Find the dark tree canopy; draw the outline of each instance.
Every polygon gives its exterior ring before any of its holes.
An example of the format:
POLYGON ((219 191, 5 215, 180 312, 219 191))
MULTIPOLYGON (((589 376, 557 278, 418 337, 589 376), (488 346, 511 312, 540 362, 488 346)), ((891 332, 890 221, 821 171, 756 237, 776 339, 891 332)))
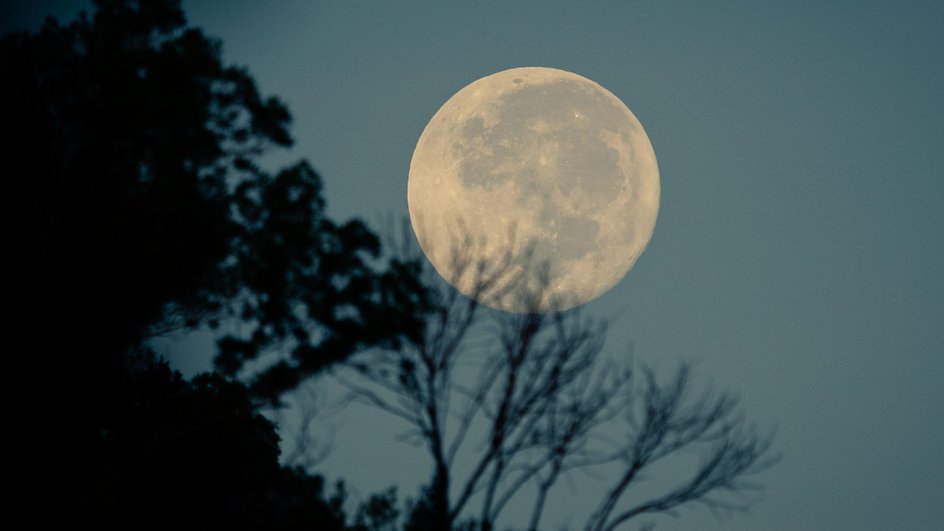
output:
MULTIPOLYGON (((23 385, 30 390, 30 457, 37 499, 55 492, 74 499, 78 493, 107 487, 115 459, 149 440, 134 424, 144 415, 205 409, 234 412, 235 447, 226 446, 230 438, 203 441, 207 452, 253 452, 274 490, 298 478, 278 469, 273 427, 250 415, 246 404, 274 403, 303 379, 365 347, 391 347, 419 339, 424 304, 413 264, 383 259, 377 237, 360 221, 338 223, 326 217, 320 177, 305 160, 271 173, 259 161, 269 150, 291 146, 289 111, 278 99, 262 95, 247 70, 223 63, 219 41, 188 25, 177 0, 96 0, 94 12, 63 26, 50 17, 37 33, 12 33, 0 38, 0 88, 8 179, 13 185, 17 229, 25 242, 14 254, 22 296, 13 299, 22 337, 29 339, 23 385), (146 340, 164 331, 216 325, 236 321, 242 334, 221 338, 215 361, 218 376, 185 384, 169 375, 153 390, 128 360, 148 356, 146 340), (274 347, 287 354, 272 361, 274 347)), ((171 472, 197 463, 177 454, 148 493, 189 481, 171 472)), ((188 417, 149 420, 157 435, 205 417, 193 413, 188 417)), ((53 520, 67 516, 56 507, 43 513, 53 520)), ((143 471, 157 462, 134 467, 143 471)), ((112 489, 127 496, 121 485, 112 489)))
POLYGON ((219 42, 188 26, 175 0, 139 2, 101 0, 92 19, 84 16, 64 27, 49 19, 38 34, 7 34, 0 44, 0 67, 5 73, 4 121, 17 185, 23 187, 24 222, 29 246, 22 255, 35 292, 33 314, 44 325, 54 320, 69 344, 92 343, 103 369, 113 370, 128 349, 134 348, 155 331, 214 322, 226 316, 242 321, 247 335, 224 340, 217 367, 231 375, 273 344, 290 341, 292 357, 260 375, 257 391, 269 399, 292 387, 300 376, 312 373, 364 346, 391 344, 418 336, 420 313, 412 311, 420 300, 408 264, 394 263, 382 272, 373 267, 380 252, 378 239, 359 220, 338 224, 325 217, 320 178, 305 161, 271 174, 258 167, 258 160, 269 148, 290 146, 289 113, 279 99, 262 96, 246 70, 222 64, 219 42))
POLYGON ((208 373, 188 382, 163 363, 150 362, 133 374, 133 391, 114 427, 102 433, 94 460, 96 468, 83 477, 97 481, 52 494, 54 499, 66 500, 48 523, 54 528, 125 529, 263 529, 284 530, 303 529, 346 530, 343 490, 329 496, 323 478, 279 465, 279 438, 272 422, 256 412, 243 386, 208 373))

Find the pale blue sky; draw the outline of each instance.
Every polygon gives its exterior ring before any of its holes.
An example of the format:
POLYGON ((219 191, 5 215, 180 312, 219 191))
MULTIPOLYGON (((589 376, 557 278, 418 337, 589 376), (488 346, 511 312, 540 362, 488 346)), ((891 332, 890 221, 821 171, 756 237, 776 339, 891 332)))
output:
MULTIPOLYGON (((572 71, 594 80, 621 98, 644 124, 654 147, 662 174, 662 206, 652 242, 629 276, 587 309, 597 315, 623 312, 610 337, 614 350, 632 341, 636 357, 668 370, 680 359, 699 359, 698 376, 740 393, 750 416, 766 426, 776 425, 784 461, 761 477, 766 496, 749 515, 721 521, 700 510, 660 520, 659 530, 931 530, 944 519, 944 424, 944 89, 944 1, 670 1, 608 2, 185 2, 191 21, 223 39, 226 59, 248 66, 264 91, 284 97, 295 118, 292 157, 308 157, 324 177, 330 214, 340 218, 406 214, 406 178, 413 147, 429 118, 457 90, 482 76, 515 66, 548 66, 572 71)), ((340 430, 324 471, 347 478, 358 492, 367 493, 397 482, 408 495, 428 474, 422 452, 394 439, 398 425, 360 408, 330 420, 340 430)), ((592 496, 591 480, 576 475, 560 492, 577 513, 592 496)), ((34 27, 38 21, 35 3, 9 4, 3 27, 34 27)), ((51 2, 48 8, 67 14, 75 11, 67 3, 51 2)), ((184 354, 175 353, 183 368, 192 369, 184 354)), ((558 504, 555 519, 569 511, 558 504)))

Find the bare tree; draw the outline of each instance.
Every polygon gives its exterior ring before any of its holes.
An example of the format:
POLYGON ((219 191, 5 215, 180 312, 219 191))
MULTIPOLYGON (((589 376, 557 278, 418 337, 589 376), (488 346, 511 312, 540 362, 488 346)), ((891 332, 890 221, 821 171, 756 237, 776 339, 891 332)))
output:
MULTIPOLYGON (((407 436, 425 445, 434 467, 424 498, 413 510, 413 527, 440 530, 475 528, 490 531, 513 498, 519 508, 524 498, 530 499, 529 531, 539 529, 549 493, 568 470, 595 468, 618 474, 596 509, 586 518, 585 531, 609 531, 645 515, 669 513, 686 504, 700 503, 719 511, 744 511, 751 503, 738 495, 755 486, 744 481, 747 476, 770 465, 770 437, 760 437, 738 412, 736 397, 726 393, 691 396, 691 367, 683 365, 668 384, 659 383, 651 369, 632 370, 610 361, 602 354, 607 323, 585 317, 579 310, 540 312, 548 303, 548 268, 530 267, 531 255, 507 255, 488 263, 476 258, 484 243, 465 236, 451 252, 450 283, 474 278, 472 296, 466 297, 428 272, 436 297, 422 343, 399 349, 373 352, 354 358, 336 376, 351 392, 351 396, 405 420, 411 428, 407 436), (699 449, 704 460, 695 472, 677 487, 637 505, 622 504, 624 496, 653 464, 678 451, 699 449), (479 301, 511 295, 521 297, 529 311, 511 314, 483 307, 479 301), (619 422, 627 433, 618 441, 609 443, 595 435, 619 422), (471 468, 458 474, 455 464, 460 452, 471 468), (484 435, 478 444, 469 440, 472 433, 484 435)), ((417 248, 403 245, 400 251, 418 259, 417 248)), ((405 233, 400 242, 411 241, 405 233)))

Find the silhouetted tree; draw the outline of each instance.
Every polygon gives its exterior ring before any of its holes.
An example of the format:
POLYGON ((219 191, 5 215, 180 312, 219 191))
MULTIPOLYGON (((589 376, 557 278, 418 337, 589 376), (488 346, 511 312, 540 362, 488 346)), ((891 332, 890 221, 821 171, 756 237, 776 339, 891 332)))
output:
POLYGON ((167 364, 149 361, 131 375, 132 389, 122 416, 101 437, 95 459, 102 473, 89 489, 77 489, 48 527, 107 529, 301 529, 346 530, 343 488, 327 494, 322 478, 279 464, 279 439, 274 424, 256 411, 244 385, 207 373, 189 382, 170 370, 167 364))
MULTIPOLYGON (((366 347, 393 347, 420 338, 423 298, 413 264, 382 260, 378 238, 359 220, 338 224, 325 216, 320 177, 304 160, 274 173, 263 169, 259 160, 269 149, 290 146, 289 112, 278 99, 261 95, 247 70, 222 63, 219 42, 187 24, 177 0, 96 0, 94 12, 64 26, 49 18, 38 32, 7 34, 0 39, 0 60, 5 172, 22 242, 7 259, 17 265, 14 282, 20 288, 12 303, 27 368, 17 374, 29 392, 28 459, 34 481, 25 494, 43 503, 38 519, 74 527, 65 520, 83 492, 107 489, 119 450, 131 458, 152 435, 138 437, 132 422, 150 409, 140 402, 142 378, 128 363, 156 332, 236 321, 240 332, 221 339, 215 363, 219 376, 191 384, 167 383, 196 408, 229 408, 238 391, 222 382, 248 381, 247 402, 272 403, 306 378, 366 347), (112 434, 127 434, 127 441, 111 441, 112 434)), ((256 462, 271 468, 275 441, 248 411, 239 414, 232 445, 220 438, 218 452, 262 452, 256 462)), ((200 464, 177 454, 176 474, 157 475, 141 501, 188 483, 202 484, 200 464)), ((150 426, 159 438, 179 433, 174 424, 203 417, 186 416, 150 426)), ((147 487, 146 476, 134 476, 135 489, 147 487)), ((272 470, 262 477, 276 481, 282 472, 272 470)), ((157 474, 152 462, 135 467, 157 474)), ((206 502, 234 503, 223 496, 206 502)), ((131 499, 121 484, 122 503, 131 499)), ((220 468, 215 481, 227 481, 220 468)))
MULTIPOLYGON (((612 483, 596 510, 586 516, 585 531, 609 531, 646 514, 669 513, 684 505, 698 503, 720 511, 747 510, 751 501, 740 496, 753 486, 743 479, 771 465, 771 437, 758 435, 737 410, 737 399, 729 393, 693 395, 689 365, 683 365, 669 382, 660 382, 649 368, 632 371, 606 360, 603 354, 604 323, 584 318, 578 310, 542 312, 551 299, 544 267, 535 267, 527 251, 521 256, 505 255, 486 263, 481 258, 485 243, 466 236, 454 247, 448 273, 453 284, 465 274, 474 280, 469 298, 427 272, 429 285, 438 287, 423 342, 370 354, 370 358, 354 356, 347 364, 353 373, 339 375, 352 397, 404 419, 412 428, 408 435, 425 446, 432 461, 432 477, 408 515, 405 528, 450 531, 459 527, 494 530, 504 509, 513 502, 518 509, 530 503, 529 530, 539 529, 549 493, 566 471, 591 468, 610 476, 612 483), (626 494, 657 461, 692 450, 703 460, 672 488, 632 505, 624 502, 626 494), (529 311, 515 314, 483 308, 478 301, 494 298, 498 289, 501 297, 516 296, 529 311), (606 445, 600 432, 611 433, 621 425, 624 436, 606 445), (460 452, 469 471, 458 472, 455 465, 460 452), (484 434, 479 445, 466 441, 471 433, 484 434)), ((416 249, 406 246, 405 254, 416 254, 416 249)))

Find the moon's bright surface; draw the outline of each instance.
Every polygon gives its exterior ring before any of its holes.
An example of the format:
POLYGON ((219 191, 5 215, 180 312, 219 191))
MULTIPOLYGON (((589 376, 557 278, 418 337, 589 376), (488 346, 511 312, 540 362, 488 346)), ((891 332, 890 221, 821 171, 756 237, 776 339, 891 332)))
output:
POLYGON ((506 70, 477 80, 456 93, 434 115, 420 137, 411 161, 408 188, 409 215, 421 248, 440 275, 466 295, 492 307, 511 312, 563 310, 590 301, 616 285, 633 266, 651 239, 659 209, 660 183, 654 150, 640 123, 626 105, 602 86, 576 74, 552 68, 529 67, 506 70), (535 286, 539 278, 545 288, 539 301, 527 303, 517 287, 535 286), (477 280, 499 272, 487 290, 477 280))

